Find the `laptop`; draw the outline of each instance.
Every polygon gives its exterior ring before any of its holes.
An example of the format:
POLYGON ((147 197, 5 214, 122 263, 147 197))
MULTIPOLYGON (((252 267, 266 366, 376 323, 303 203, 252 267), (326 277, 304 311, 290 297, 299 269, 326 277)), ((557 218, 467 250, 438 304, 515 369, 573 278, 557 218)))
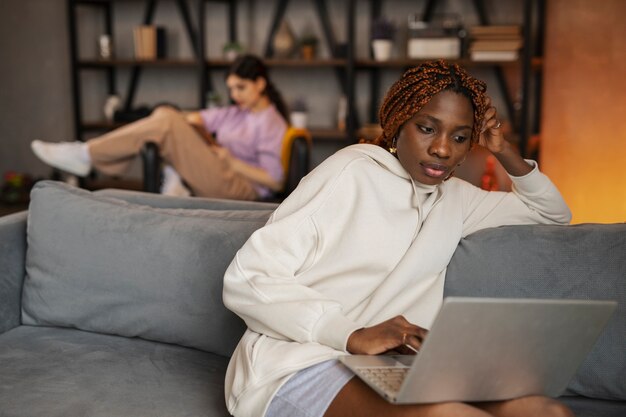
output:
POLYGON ((348 355, 339 357, 341 361, 372 388, 391 403, 412 404, 454 401, 468 402, 505 400, 535 394, 557 397, 562 394, 605 326, 618 304, 613 301, 484 298, 447 297, 444 301, 441 309, 417 355, 348 355))

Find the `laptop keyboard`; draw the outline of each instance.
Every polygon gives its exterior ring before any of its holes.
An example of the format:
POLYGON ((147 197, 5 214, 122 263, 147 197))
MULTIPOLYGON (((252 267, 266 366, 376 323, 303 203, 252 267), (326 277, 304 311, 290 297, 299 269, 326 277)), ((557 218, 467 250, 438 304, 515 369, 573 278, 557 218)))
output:
POLYGON ((360 367, 359 371, 363 377, 371 382, 384 392, 391 397, 395 397, 395 395, 399 390, 410 368, 406 367, 402 368, 400 367, 396 368, 372 367, 360 367))

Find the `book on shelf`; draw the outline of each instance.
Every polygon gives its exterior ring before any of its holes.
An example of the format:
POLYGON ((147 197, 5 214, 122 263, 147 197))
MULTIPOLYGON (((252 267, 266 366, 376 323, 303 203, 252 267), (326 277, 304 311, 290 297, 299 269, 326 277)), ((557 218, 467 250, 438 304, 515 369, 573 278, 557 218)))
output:
POLYGON ((152 60, 164 58, 166 54, 166 32, 164 27, 162 27, 151 25, 142 25, 134 28, 133 33, 135 57, 138 60, 152 60))
POLYGON ((149 50, 147 46, 149 42, 148 38, 149 36, 149 26, 136 26, 133 31, 134 46, 135 58, 138 60, 144 60, 153 59, 149 50))
POLYGON ((519 37, 521 36, 521 27, 518 25, 488 25, 486 26, 471 26, 468 30, 468 35, 471 37, 519 37))
POLYGON ((503 50, 518 50, 523 46, 523 42, 521 38, 513 40, 502 40, 498 39, 488 40, 475 40, 470 44, 470 48, 474 50, 494 51, 503 50))
POLYGON ((517 50, 503 51, 492 51, 472 50, 469 55, 471 60, 474 61, 516 61, 519 57, 519 53, 517 50))
POLYGON ((407 57, 411 59, 431 59, 435 58, 456 59, 460 57, 461 51, 461 42, 459 37, 439 37, 437 38, 413 38, 408 40, 407 45, 407 57))
POLYGON ((502 25, 498 26, 477 26, 471 27, 468 31, 470 41, 468 50, 470 59, 476 61, 513 61, 519 59, 519 51, 523 44, 523 39, 521 35, 521 28, 517 25, 502 25))

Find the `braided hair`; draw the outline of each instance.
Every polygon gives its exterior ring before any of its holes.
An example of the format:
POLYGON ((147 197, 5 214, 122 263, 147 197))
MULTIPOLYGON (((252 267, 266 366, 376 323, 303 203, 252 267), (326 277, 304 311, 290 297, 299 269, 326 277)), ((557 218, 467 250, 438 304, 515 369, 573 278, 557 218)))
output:
POLYGON ((405 72, 402 77, 391 86, 386 95, 380 108, 379 114, 380 124, 384 132, 371 143, 387 149, 391 148, 393 141, 403 124, 410 119, 427 103, 438 93, 445 90, 461 94, 467 97, 472 104, 474 115, 474 123, 470 140, 471 146, 478 142, 480 130, 487 107, 485 101, 486 84, 470 75, 462 68, 456 64, 451 64, 443 60, 437 60, 424 63, 405 72))
POLYGON ((289 123, 289 115, 288 108, 280 93, 269 78, 267 67, 259 57, 249 54, 245 54, 237 58, 231 65, 227 72, 226 77, 230 75, 235 75, 243 79, 256 80, 261 77, 266 80, 266 87, 262 93, 266 95, 286 122, 289 123))

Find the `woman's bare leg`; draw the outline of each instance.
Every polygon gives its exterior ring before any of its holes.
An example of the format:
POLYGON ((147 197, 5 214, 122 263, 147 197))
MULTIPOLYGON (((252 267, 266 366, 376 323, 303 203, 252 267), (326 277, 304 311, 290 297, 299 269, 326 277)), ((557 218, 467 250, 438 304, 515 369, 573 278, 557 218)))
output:
POLYGON ((529 396, 507 401, 480 403, 473 404, 477 407, 488 412, 497 417, 524 417, 528 416, 537 417, 574 417, 574 415, 568 407, 554 399, 542 396, 529 396))
POLYGON ((489 417, 493 415, 468 404, 458 403, 443 403, 428 405, 396 405, 389 403, 380 396, 359 379, 355 377, 348 382, 337 395, 325 413, 324 417, 414 417, 489 417))
POLYGON ((574 417, 573 413, 563 404, 553 399, 542 396, 530 396, 507 401, 468 404, 451 402, 426 405, 396 405, 389 403, 371 389, 358 378, 354 378, 343 387, 325 413, 324 417, 376 417, 380 416, 391 417, 485 417, 493 416, 498 417, 574 417))

